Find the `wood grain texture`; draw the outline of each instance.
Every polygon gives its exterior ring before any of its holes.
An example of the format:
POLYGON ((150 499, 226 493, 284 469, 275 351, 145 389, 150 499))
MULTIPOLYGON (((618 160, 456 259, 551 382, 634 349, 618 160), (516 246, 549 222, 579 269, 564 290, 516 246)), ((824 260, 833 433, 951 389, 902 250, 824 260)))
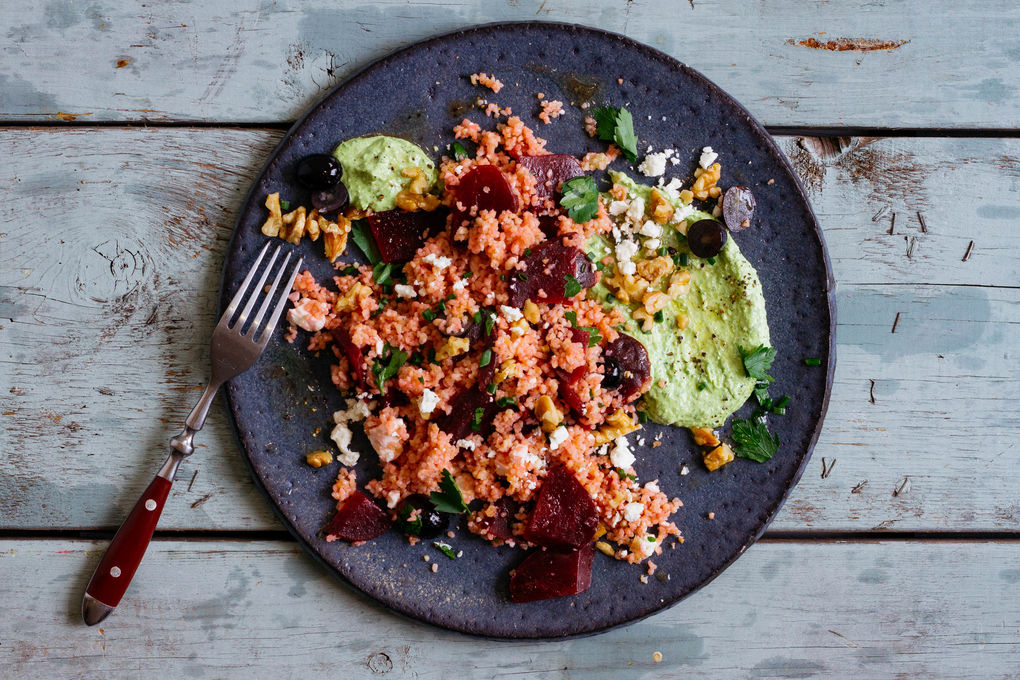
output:
MULTIPOLYGON (((10 161, 0 173, 0 348, 0 450, 10 453, 0 459, 0 526, 15 529, 116 527, 149 479, 195 399, 204 375, 222 257, 243 194, 281 132, 231 129, 0 129, 10 161)), ((781 142, 809 187, 829 244, 838 283, 838 365, 830 410, 814 460, 773 528, 779 530, 1016 531, 1020 526, 1020 460, 1015 454, 1020 387, 1011 368, 1020 339, 1016 209, 1004 198, 1017 189, 1020 140, 916 139, 848 140, 841 151, 816 139, 784 138, 781 142), (918 242, 906 258, 899 229, 918 242), (838 461, 828 477, 821 479, 821 458, 838 461), (910 183, 893 178, 896 169, 912 172, 910 183), (961 262, 967 240, 976 241, 970 259, 961 262), (887 234, 892 211, 906 216, 887 234), (907 476, 908 491, 892 495, 907 476), (915 213, 926 215, 923 234, 915 213), (872 219, 886 205, 891 215, 872 219), (966 186, 969 200, 957 198, 966 186)), ((280 527, 247 476, 222 409, 216 408, 197 439, 198 453, 182 470, 160 527, 172 529, 272 529, 280 527)))
MULTIPOLYGON (((774 542, 757 544, 708 588, 671 609, 629 627, 588 638, 534 643, 487 642, 400 619, 373 603, 342 588, 294 544, 273 542, 155 542, 117 613, 97 628, 85 628, 77 617, 79 586, 93 565, 103 544, 90 542, 0 541, 0 582, 4 582, 8 615, 0 619, 0 665, 17 678, 168 677, 250 678, 254 669, 273 669, 273 677, 416 678, 420 680, 475 679, 534 677, 546 679, 611 678, 615 680, 701 678, 938 678, 994 680, 1016 677, 1020 643, 1020 615, 1014 605, 1018 579, 1016 543, 867 543, 861 544, 774 542)), ((425 564, 407 565, 430 578, 425 564)))
POLYGON ((931 0, 920 11, 915 3, 860 1, 806 4, 799 0, 726 2, 719 0, 614 0, 593 5, 585 0, 514 0, 468 3, 391 0, 369 3, 341 0, 177 4, 133 2, 98 4, 18 0, 4 4, 5 34, 0 43, 0 120, 277 122, 296 118, 314 99, 370 61, 420 39, 480 23, 537 20, 579 23, 625 34, 664 51, 697 68, 746 105, 761 120, 770 125, 917 127, 1016 127, 1020 79, 1020 54, 1012 37, 1020 27, 1020 6, 1010 0, 971 3, 931 0))

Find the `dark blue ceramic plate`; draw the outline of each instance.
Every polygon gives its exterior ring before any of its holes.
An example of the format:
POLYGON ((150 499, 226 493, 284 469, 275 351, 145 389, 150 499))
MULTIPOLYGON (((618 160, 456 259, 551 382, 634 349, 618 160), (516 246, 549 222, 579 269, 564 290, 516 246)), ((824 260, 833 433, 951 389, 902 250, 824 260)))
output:
MULTIPOLYGON (((315 471, 303 462, 306 452, 329 447, 330 414, 342 402, 329 380, 328 356, 316 357, 276 337, 255 367, 230 383, 227 395, 241 447, 259 485, 299 542, 350 585, 397 612, 439 626, 478 635, 512 638, 535 638, 587 634, 640 619, 673 604, 712 580, 760 536, 802 473, 819 432, 827 404, 833 368, 834 287, 820 230, 792 169, 771 138, 744 108, 699 74, 666 55, 621 36, 576 26, 538 22, 477 27, 422 42, 382 59, 331 91, 292 128, 271 157, 243 206, 225 264, 221 304, 229 300, 261 245, 265 194, 275 191, 295 203, 306 201, 291 175, 295 162, 306 154, 327 152, 345 138, 372 133, 402 136, 431 151, 452 142, 451 127, 465 115, 489 127, 493 122, 466 105, 480 96, 511 108, 548 141, 550 151, 578 155, 605 147, 582 132, 583 112, 569 103, 623 104, 633 113, 640 148, 675 148, 692 152, 711 144, 723 162, 723 185, 749 185, 758 199, 754 226, 734 237, 761 275, 776 358, 774 393, 793 397, 786 416, 771 419, 783 446, 765 465, 740 459, 709 475, 685 430, 649 426, 643 435, 649 440, 664 428, 662 447, 642 449, 636 466, 641 480, 659 479, 660 488, 686 504, 674 517, 687 542, 657 557, 658 577, 641 584, 642 568, 596 555, 591 589, 577 596, 521 605, 507 601, 507 573, 522 557, 520 550, 492 548, 460 527, 451 543, 464 556, 451 561, 425 541, 413 547, 393 531, 360 547, 323 541, 320 531, 335 509, 330 493, 337 465, 315 471), (566 114, 549 126, 538 123, 536 92, 568 104, 566 114), (506 85, 498 95, 469 84, 467 75, 482 71, 497 75, 506 85), (822 367, 805 367, 804 357, 821 357, 822 367), (421 557, 426 554, 440 566, 433 574, 421 557), (683 462, 691 468, 688 477, 678 474, 683 462)), ((305 242, 298 248, 315 277, 328 280, 333 271, 322 255, 322 244, 305 242)), ((358 482, 370 480, 378 471, 369 444, 362 438, 358 482)), ((695 161, 668 170, 690 180, 695 161)))

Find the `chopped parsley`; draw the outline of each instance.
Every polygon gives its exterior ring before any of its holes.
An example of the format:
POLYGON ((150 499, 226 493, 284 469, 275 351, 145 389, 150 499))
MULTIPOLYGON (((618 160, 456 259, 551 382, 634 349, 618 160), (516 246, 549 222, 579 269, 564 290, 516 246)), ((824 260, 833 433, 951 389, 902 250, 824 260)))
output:
POLYGON ((431 492, 430 496, 430 500, 436 510, 453 514, 462 514, 468 511, 467 505, 464 502, 463 497, 452 475, 448 470, 443 469, 439 485, 440 491, 431 492))
POLYGON ((393 265, 389 263, 380 262, 374 265, 372 274, 373 280, 380 285, 384 285, 391 282, 391 278, 393 270, 393 265))
POLYGON ((560 205, 567 210, 568 214, 573 221, 579 224, 587 223, 598 214, 598 200, 599 196, 597 187, 593 178, 588 175, 574 178, 562 183, 560 205))
POLYGON ((742 347, 738 346, 747 375, 757 381, 753 392, 757 401, 767 410, 771 409, 772 403, 768 396, 769 385, 774 379, 768 373, 775 358, 777 351, 773 348, 761 345, 751 350, 746 350, 742 347))
POLYGON ((702 382, 698 382, 696 387, 698 391, 704 391, 707 387, 706 383, 702 382))
POLYGON ((498 408, 503 409, 510 408, 516 406, 517 402, 515 398, 507 396, 497 400, 496 404, 498 408))
POLYGON ((658 323, 663 321, 664 319, 664 314, 662 310, 657 310, 653 316, 654 321, 658 323))
POLYGON ((433 544, 438 550, 451 559, 457 559, 457 555, 449 544, 442 542, 434 542, 433 544))
POLYGON ((427 309, 422 312, 422 315, 426 322, 430 323, 435 320, 436 314, 433 310, 427 309))
POLYGON ((776 452, 780 443, 778 437, 770 433, 767 427, 763 422, 754 419, 748 420, 737 419, 732 422, 731 435, 735 443, 734 452, 736 456, 760 462, 764 462, 770 459, 776 452))
POLYGON ((459 161, 467 158, 468 156, 467 152, 464 146, 459 142, 453 142, 449 147, 451 152, 454 159, 459 161))
POLYGON ((628 473, 622 468, 617 467, 615 470, 621 479, 636 480, 636 476, 628 473))
POLYGON ((637 138, 634 130, 632 114, 624 108, 608 107, 601 107, 594 110, 593 115, 596 122, 596 133, 600 140, 616 143, 630 161, 635 161, 637 157, 637 138))
POLYGON ((807 366, 821 366, 821 358, 805 358, 803 363, 807 366))
POLYGON ((357 220, 353 222, 351 230, 351 238, 368 260, 370 264, 375 265, 382 261, 379 251, 367 222, 364 220, 357 220))
MULTIPOLYGON (((492 361, 493 354, 492 349, 485 349, 482 353, 479 362, 479 366, 484 367, 490 364, 492 361)), ((476 414, 477 416, 477 409, 476 414)))
POLYGON ((486 336, 490 335, 495 323, 495 319, 493 315, 487 312, 485 315, 484 332, 486 336))
POLYGON ((279 202, 281 210, 282 211, 289 211, 291 207, 291 205, 289 201, 281 199, 279 202))
POLYGON ((585 326, 578 326, 577 321, 577 312, 572 310, 564 313, 564 317, 570 322, 571 327, 588 332, 589 334, 588 347, 594 347, 601 341, 602 337, 598 332, 597 327, 585 326))
POLYGON ((420 515, 414 520, 409 520, 414 508, 409 504, 405 504, 399 509, 397 517, 397 525, 404 533, 415 536, 419 536, 422 528, 422 522, 420 515))
POLYGON ((487 387, 486 389, 489 394, 493 394, 497 391, 498 385, 495 383, 490 383, 487 387))
POLYGON ((375 378, 377 387, 379 388, 380 394, 385 395, 386 391, 385 383, 391 378, 395 376, 399 370, 407 360, 408 354, 395 348, 390 347, 388 343, 385 346, 383 356, 375 360, 371 369, 372 374, 375 378))
POLYGON ((715 257, 714 257, 705 258, 709 265, 713 265, 717 262, 716 261, 715 257))
POLYGON ((565 277, 565 296, 569 298, 578 295, 581 291, 583 289, 580 283, 571 275, 567 274, 565 277))
POLYGON ((485 411, 485 407, 477 407, 474 411, 471 424, 471 429, 476 432, 481 430, 481 426, 485 411))
POLYGON ((356 276, 360 273, 357 267, 353 265, 350 265, 339 271, 339 274, 343 276, 356 276))
POLYGON ((469 270, 462 275, 462 278, 466 279, 470 278, 473 274, 473 273, 469 270))
POLYGON ((639 410, 637 414, 639 422, 643 424, 647 423, 649 419, 647 414, 645 411, 639 410))

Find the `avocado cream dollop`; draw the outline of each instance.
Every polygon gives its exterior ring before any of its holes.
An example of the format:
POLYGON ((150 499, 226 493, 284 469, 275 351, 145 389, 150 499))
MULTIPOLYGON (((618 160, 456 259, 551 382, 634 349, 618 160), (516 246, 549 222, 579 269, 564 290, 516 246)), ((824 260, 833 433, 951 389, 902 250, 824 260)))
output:
POLYGON ((435 164, 423 149, 409 141, 384 135, 350 138, 334 148, 333 155, 343 166, 342 180, 348 189, 351 206, 362 210, 381 211, 394 209, 397 194, 412 180, 402 174, 404 170, 413 167, 420 168, 433 185, 438 175, 435 164))
MULTIPOLYGON (((691 279, 689 292, 672 300, 663 311, 662 318, 647 333, 629 315, 637 304, 625 304, 610 297, 610 292, 601 282, 589 291, 589 296, 624 309, 627 320, 621 330, 639 340, 647 349, 652 368, 652 384, 640 407, 655 422, 686 427, 718 427, 751 396, 756 381, 746 374, 740 350, 771 345, 761 284, 756 272, 731 237, 713 263, 692 255, 680 231, 666 225, 661 239, 662 245, 687 254, 691 279), (680 329, 676 320, 681 316, 687 319, 686 329, 680 329)), ((638 185, 622 174, 613 173, 614 182, 626 185, 631 196, 639 196, 648 201, 652 187, 638 185)), ((600 235, 589 242, 589 253, 596 261, 611 253, 610 243, 600 235)), ((687 217, 687 226, 700 219, 713 219, 709 214, 696 212, 687 217)))

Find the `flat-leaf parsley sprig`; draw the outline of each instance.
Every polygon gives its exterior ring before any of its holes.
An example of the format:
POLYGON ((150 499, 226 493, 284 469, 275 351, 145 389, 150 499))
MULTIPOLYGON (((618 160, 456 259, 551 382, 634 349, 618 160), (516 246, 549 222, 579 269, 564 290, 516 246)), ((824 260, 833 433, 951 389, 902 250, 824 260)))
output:
POLYGON ((623 152, 628 159, 633 162, 637 159, 637 138, 634 130, 632 114, 624 108, 606 106, 595 109, 592 116, 596 122, 596 133, 600 140, 614 142, 623 152))
POLYGON ((598 213, 598 201, 599 195, 597 187, 593 178, 589 176, 581 176, 563 182, 561 186, 561 196, 560 203, 563 208, 567 210, 569 216, 575 223, 582 224, 588 222, 595 218, 598 213))

